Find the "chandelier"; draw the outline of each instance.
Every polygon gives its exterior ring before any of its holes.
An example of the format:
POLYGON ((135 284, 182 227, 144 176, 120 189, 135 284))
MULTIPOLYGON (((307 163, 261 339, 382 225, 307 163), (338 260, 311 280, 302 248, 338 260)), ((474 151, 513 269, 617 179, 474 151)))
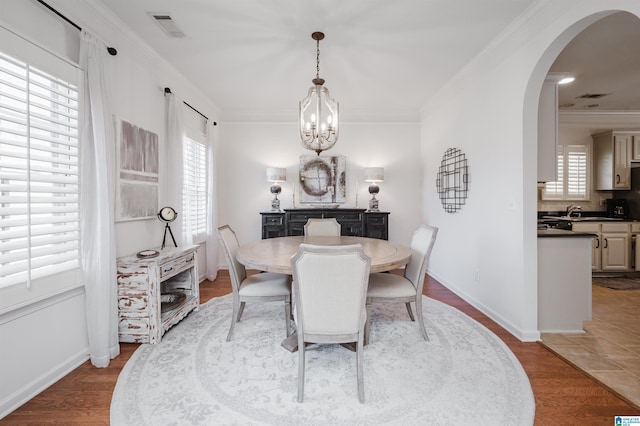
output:
POLYGON ((316 61, 317 59, 316 76, 312 81, 313 85, 309 90, 307 96, 300 102, 299 107, 300 116, 299 121, 300 136, 302 145, 307 149, 315 151, 319 155, 324 150, 332 148, 338 140, 338 102, 331 98, 328 89, 323 86, 325 80, 319 77, 319 41, 325 38, 323 32, 314 32, 311 37, 316 40, 317 50, 316 61))

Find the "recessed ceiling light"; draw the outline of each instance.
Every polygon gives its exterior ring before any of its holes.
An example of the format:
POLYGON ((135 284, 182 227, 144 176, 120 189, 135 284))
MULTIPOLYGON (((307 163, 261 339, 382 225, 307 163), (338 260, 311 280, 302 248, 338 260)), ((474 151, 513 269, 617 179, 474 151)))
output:
POLYGON ((557 83, 560 84, 565 84, 573 82, 576 79, 573 77, 566 77, 562 79, 557 83))

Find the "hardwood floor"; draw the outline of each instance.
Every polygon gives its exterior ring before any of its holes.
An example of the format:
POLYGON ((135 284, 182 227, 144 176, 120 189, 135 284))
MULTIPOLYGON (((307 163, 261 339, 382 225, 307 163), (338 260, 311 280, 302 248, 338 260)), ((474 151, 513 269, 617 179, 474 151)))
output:
MULTIPOLYGON (((502 339, 519 359, 529 377, 536 400, 535 425, 611 425, 615 415, 640 415, 640 410, 635 409, 577 369, 568 364, 538 343, 522 343, 495 323, 434 280, 427 276, 423 294, 455 307, 484 325, 502 339)), ((26 425, 57 424, 108 425, 111 396, 119 374, 125 364, 139 345, 135 344, 121 344, 121 355, 112 361, 109 367, 104 369, 94 368, 87 362, 0 421, 0 425, 26 425)), ((201 284, 201 299, 204 304, 208 299, 230 293, 230 283, 227 271, 221 271, 214 282, 206 281, 201 284)))

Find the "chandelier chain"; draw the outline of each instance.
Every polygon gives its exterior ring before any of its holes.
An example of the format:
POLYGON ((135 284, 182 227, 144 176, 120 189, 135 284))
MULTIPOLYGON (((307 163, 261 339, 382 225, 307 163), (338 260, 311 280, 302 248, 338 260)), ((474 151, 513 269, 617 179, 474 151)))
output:
POLYGON ((319 44, 320 40, 316 40, 317 44, 317 58, 316 56, 317 62, 317 68, 316 66, 317 71, 316 78, 320 79, 319 78, 319 65, 320 59, 319 44))

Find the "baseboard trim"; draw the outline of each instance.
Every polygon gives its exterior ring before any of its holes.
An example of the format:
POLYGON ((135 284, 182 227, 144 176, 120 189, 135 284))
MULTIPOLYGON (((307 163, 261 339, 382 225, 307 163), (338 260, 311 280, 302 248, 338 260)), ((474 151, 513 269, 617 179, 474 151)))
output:
POLYGON ((0 402, 0 419, 5 417, 30 400, 34 397, 81 365, 89 359, 89 349, 87 346, 84 350, 53 368, 47 373, 25 385, 20 389, 10 395, 0 402))
POLYGON ((522 330, 512 324, 500 315, 458 287, 440 277, 429 270, 428 275, 432 277, 448 289, 488 317, 499 325, 519 340, 523 342, 536 342, 540 341, 540 332, 537 330, 522 330))

